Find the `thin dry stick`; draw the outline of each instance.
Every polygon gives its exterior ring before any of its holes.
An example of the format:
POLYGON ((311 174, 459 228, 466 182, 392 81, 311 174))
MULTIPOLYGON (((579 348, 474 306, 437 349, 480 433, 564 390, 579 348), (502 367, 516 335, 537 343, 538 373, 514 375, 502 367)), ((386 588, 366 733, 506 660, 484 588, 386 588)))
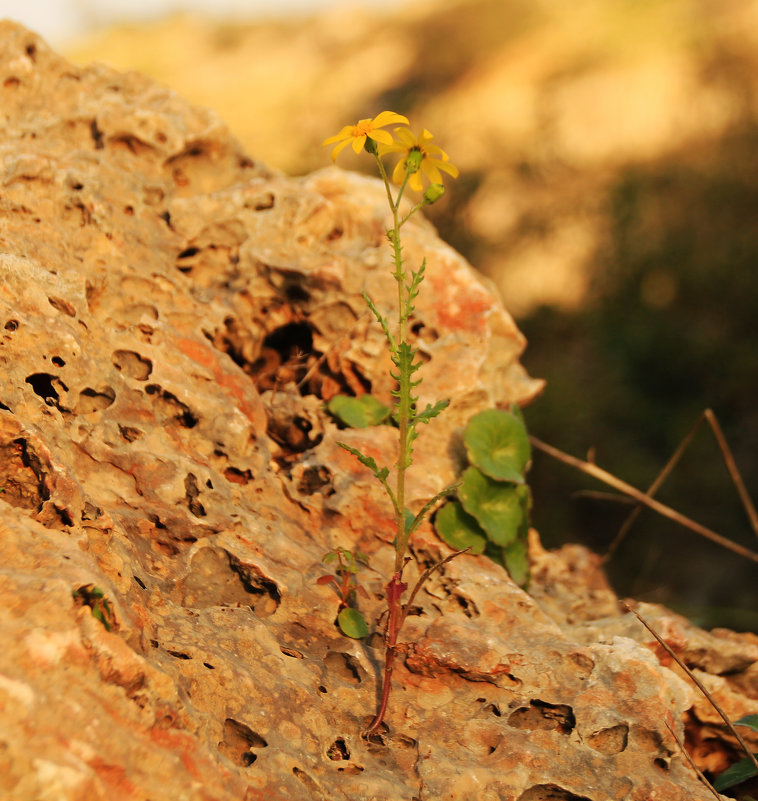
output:
POLYGON ((530 435, 530 441, 534 447, 565 463, 570 465, 604 482, 664 516, 733 552, 758 563, 758 554, 730 540, 648 496, 639 490, 592 463, 584 461, 563 452, 530 435))
MULTIPOLYGON (((677 447, 667 463, 645 493, 648 497, 652 498, 670 474, 705 419, 705 412, 698 417, 695 424, 677 447)), ((616 550, 641 512, 643 507, 638 504, 627 517, 616 536, 608 548, 606 553, 601 561, 607 562, 616 550)))
MULTIPOLYGON (((749 520, 754 533, 758 536, 758 514, 746 488, 729 447, 714 412, 708 408, 700 415, 692 428, 681 442, 661 472, 648 489, 645 494, 651 497, 655 494, 678 462, 683 453, 704 421, 709 424, 719 447, 723 459, 749 520)), ((611 557, 641 512, 642 507, 638 505, 629 515, 603 557, 604 563, 611 557)))
POLYGON ((695 763, 690 755, 686 750, 684 745, 667 720, 663 720, 666 726, 679 747, 682 753, 690 765, 696 773, 701 782, 705 785, 718 801, 722 801, 722 797, 715 789, 695 763))
POLYGON ((671 648, 639 613, 630 607, 626 602, 622 606, 632 613, 685 672, 721 717, 729 730, 737 740, 758 772, 758 760, 728 717, 702 683, 671 648))
POLYGON ((706 409, 704 415, 709 423, 720 448, 727 468, 745 509, 755 534, 758 536, 758 513, 748 493, 729 447, 714 413, 711 409, 706 409))

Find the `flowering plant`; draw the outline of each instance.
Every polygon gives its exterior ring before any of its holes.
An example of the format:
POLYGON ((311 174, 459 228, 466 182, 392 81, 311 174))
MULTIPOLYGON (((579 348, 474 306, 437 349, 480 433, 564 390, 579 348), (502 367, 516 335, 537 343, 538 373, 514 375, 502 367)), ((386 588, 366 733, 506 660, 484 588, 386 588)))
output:
MULTIPOLYGON (((382 723, 387 708, 400 631, 417 592, 434 571, 463 551, 458 551, 425 571, 419 578, 404 604, 403 597, 408 586, 403 579, 403 572, 410 559, 406 556, 410 538, 437 503, 458 485, 449 487, 432 497, 415 516, 405 505, 406 489, 406 472, 413 459, 413 444, 418 434, 417 427, 440 414, 448 406, 449 400, 443 400, 419 410, 414 392, 421 382, 415 375, 423 363, 408 340, 408 325, 427 265, 424 260, 417 271, 406 272, 402 252, 400 232, 402 227, 419 209, 436 201, 443 195, 442 172, 457 178, 458 171, 444 151, 432 142, 433 136, 425 129, 416 137, 408 127, 395 127, 393 134, 383 129, 394 123, 408 124, 407 117, 390 111, 383 111, 374 118, 343 127, 337 134, 325 140, 323 145, 335 145, 332 151, 333 161, 349 144, 357 155, 364 151, 373 156, 385 186, 393 224, 387 232, 394 264, 393 277, 397 285, 397 317, 393 324, 383 316, 370 297, 364 294, 366 302, 385 334, 394 368, 390 373, 395 382, 391 415, 399 430, 394 486, 389 482, 390 468, 379 466, 373 458, 343 443, 341 447, 354 455, 381 483, 393 507, 397 533, 394 541, 395 555, 393 574, 386 586, 387 614, 384 636, 385 658, 382 692, 378 710, 364 736, 371 736, 382 723), (407 188, 419 192, 423 190, 422 176, 430 182, 421 199, 402 217, 399 204, 407 188), (400 155, 391 178, 400 187, 394 192, 382 158, 400 155)), ((343 595, 343 608, 346 604, 346 591, 343 595)))

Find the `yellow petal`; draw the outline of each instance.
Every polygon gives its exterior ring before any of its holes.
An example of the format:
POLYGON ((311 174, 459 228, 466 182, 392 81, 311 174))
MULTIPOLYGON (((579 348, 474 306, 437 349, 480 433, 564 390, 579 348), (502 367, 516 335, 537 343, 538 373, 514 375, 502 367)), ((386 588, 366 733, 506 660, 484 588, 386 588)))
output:
POLYGON ((333 143, 346 138, 350 136, 353 126, 344 126, 339 133, 333 136, 326 139, 322 144, 322 146, 333 143))
POLYGON ((422 169, 424 173, 429 179, 431 183, 441 184, 443 182, 441 174, 433 162, 427 159, 422 164, 422 169))
POLYGON ((366 134, 361 136, 352 138, 352 148, 356 154, 360 154, 364 146, 366 139, 366 134))
POLYGON ((402 183, 405 173, 404 159, 397 163, 394 169, 392 177, 393 182, 398 184, 402 183))
POLYGON ((459 176, 459 171, 457 167, 448 161, 438 162, 436 166, 440 169, 446 172, 453 177, 456 178, 459 176))
POLYGON ((417 191, 421 191, 423 187, 419 171, 411 175, 409 179, 408 184, 412 190, 417 191))
POLYGON ((391 145, 394 141, 392 136, 389 132, 381 130, 373 130, 369 135, 370 138, 385 145, 391 145))
POLYGON ((394 123, 399 123, 408 124, 408 120, 405 116, 389 111, 383 111, 373 119, 373 127, 382 127, 394 123))
POLYGON ((349 144, 351 140, 348 137, 341 142, 332 150, 331 157, 334 162, 336 159, 341 150, 349 144))

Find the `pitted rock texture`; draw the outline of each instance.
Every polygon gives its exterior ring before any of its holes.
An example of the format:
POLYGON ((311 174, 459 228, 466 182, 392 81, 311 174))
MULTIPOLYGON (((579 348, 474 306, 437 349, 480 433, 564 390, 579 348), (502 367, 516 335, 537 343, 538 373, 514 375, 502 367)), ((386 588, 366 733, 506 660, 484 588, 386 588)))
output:
MULTIPOLYGON (((370 554, 372 567, 361 576, 370 596, 360 602, 374 632, 381 632, 383 587, 392 561, 390 512, 377 485, 337 441, 356 444, 380 460, 392 461, 393 430, 338 431, 322 403, 337 392, 389 394, 382 334, 366 315, 362 290, 389 311, 393 303, 382 186, 333 168, 297 180, 273 173, 244 154, 218 119, 134 74, 121 75, 101 66, 75 69, 24 28, 0 24, 0 108, 5 136, 0 144, 0 511, 0 795, 20 801, 335 799, 486 801, 704 799, 709 796, 677 751, 665 724, 728 742, 688 684, 660 660, 631 616, 625 615, 585 551, 545 554, 533 537, 534 597, 516 587, 499 566, 467 555, 446 564, 419 595, 407 625, 387 725, 370 743, 359 736, 375 710, 382 658, 380 633, 358 642, 339 635, 334 592, 316 584, 324 552, 340 544, 370 554)), ((450 396, 452 408, 422 432, 411 478, 411 504, 418 505, 448 482, 462 463, 460 433, 469 416, 484 408, 529 400, 541 387, 517 362, 525 342, 489 287, 421 220, 408 225, 404 252, 412 265, 427 257, 427 277, 411 327, 426 360, 421 402, 450 396)), ((747 637, 702 633, 662 610, 663 627, 740 714, 755 711, 758 646, 747 637)), ((448 552, 427 525, 416 538, 409 578, 448 552)))

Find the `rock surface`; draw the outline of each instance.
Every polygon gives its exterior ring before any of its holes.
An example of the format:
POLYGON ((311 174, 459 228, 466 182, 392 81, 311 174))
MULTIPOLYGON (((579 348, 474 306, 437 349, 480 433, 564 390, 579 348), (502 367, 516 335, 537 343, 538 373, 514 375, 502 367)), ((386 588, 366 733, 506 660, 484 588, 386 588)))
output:
MULTIPOLYGON (((274 173, 245 155, 218 118, 135 74, 71 66, 29 31, 5 22, 0 25, 0 107, 5 135, 0 146, 0 452, 0 642, 0 795, 19 800, 308 799, 582 801, 710 798, 674 745, 666 721, 715 761, 731 758, 721 726, 687 683, 649 646, 647 633, 618 604, 590 555, 580 549, 545 554, 533 538, 534 596, 522 593, 499 567, 481 558, 460 556, 426 586, 402 636, 409 643, 396 683, 386 729, 371 743, 358 736, 375 708, 382 652, 380 637, 350 641, 333 624, 338 603, 329 588, 316 585, 323 553, 334 546, 357 547, 371 556, 364 609, 374 629, 380 626, 382 587, 391 562, 391 520, 384 499, 359 464, 335 444, 341 438, 390 461, 392 429, 338 432, 321 407, 335 392, 389 392, 381 334, 367 317, 360 293, 367 290, 381 307, 391 305, 382 188, 374 181, 332 168, 296 180, 274 173)), ((412 327, 426 359, 422 400, 450 396, 452 408, 421 435, 410 500, 417 505, 446 483, 460 466, 460 430, 469 416, 483 408, 529 400, 541 388, 517 362, 525 342, 493 293, 423 220, 408 226, 405 253, 412 264, 427 256, 428 275, 412 327)), ((663 609, 650 610, 668 640, 706 677, 733 716, 757 711, 758 642, 726 632, 705 634, 663 609)), ((427 526, 414 542, 416 570, 448 552, 427 526)))

